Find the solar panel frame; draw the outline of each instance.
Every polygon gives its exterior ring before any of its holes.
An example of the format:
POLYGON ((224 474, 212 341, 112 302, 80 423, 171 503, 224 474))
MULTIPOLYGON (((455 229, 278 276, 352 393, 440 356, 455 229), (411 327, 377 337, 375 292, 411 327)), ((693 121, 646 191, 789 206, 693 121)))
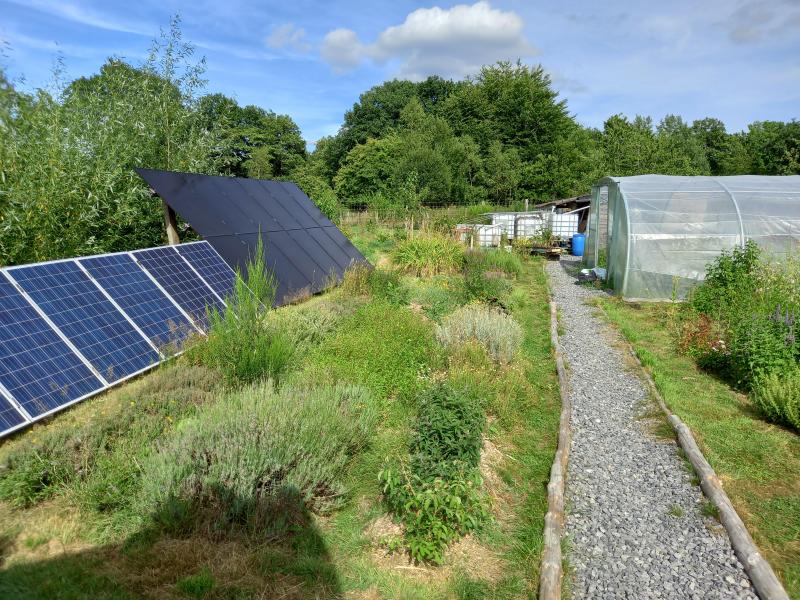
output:
MULTIPOLYGON (((13 308, 0 311, 5 313, 4 323, 9 329, 20 323, 7 318, 13 310, 25 313, 25 328, 26 354, 32 356, 37 353, 42 358, 26 365, 24 361, 15 358, 17 366, 13 372, 7 371, 5 361, 7 345, 0 345, 0 383, 7 396, 29 416, 33 422, 101 391, 107 387, 107 383, 77 349, 49 319, 7 272, 3 270, 0 280, 0 302, 11 298, 16 302, 13 308), (71 378, 63 383, 68 387, 75 386, 81 393, 65 402, 52 402, 56 392, 52 378, 47 391, 40 378, 48 374, 43 365, 51 361, 70 360, 74 361, 49 376, 63 380, 65 375, 71 373, 80 374, 80 378, 71 378), (60 355, 47 357, 44 353, 44 347, 62 346, 60 355), (33 373, 29 382, 23 384, 18 372, 33 373), (26 393, 32 389, 39 394, 32 398, 26 393), (14 381, 2 381, 10 376, 14 381), (19 385, 8 385, 20 380, 19 385)), ((0 341, 8 341, 3 339, 4 328, 0 332, 0 341)))
POLYGON ((209 325, 205 314, 209 303, 206 299, 210 296, 214 298, 213 309, 224 310, 226 304, 206 281, 200 275, 189 262, 184 259, 177 251, 168 247, 160 247, 136 251, 131 253, 142 268, 149 273, 162 287, 192 318, 196 325, 203 329, 207 329, 209 325), (180 274, 176 270, 171 273, 166 272, 166 266, 179 266, 184 267, 184 272, 180 274), (191 283, 193 289, 189 291, 186 283, 191 283), (175 281, 178 276, 183 277, 182 281, 175 281), (183 284, 185 288, 176 288, 178 284, 183 284), (197 285, 198 281, 200 285, 199 291, 197 285))
POLYGON ((190 334, 199 331, 192 320, 140 265, 129 253, 115 253, 77 259, 76 262, 140 332, 160 354, 164 358, 161 348, 171 345, 170 354, 180 353, 183 344, 190 334), (169 327, 169 323, 174 323, 175 329, 169 327))
POLYGON ((31 418, 12 398, 5 388, 0 383, 0 436, 6 435, 31 423, 31 418), (18 417, 13 420, 9 417, 18 417))
POLYGON ((178 254, 182 256, 217 294, 221 299, 225 300, 234 294, 237 274, 211 245, 206 241, 198 241, 173 246, 178 254))
POLYGON ((69 259, 6 268, 6 276, 14 279, 58 331, 73 345, 75 349, 92 367, 94 371, 107 386, 133 377, 148 370, 161 361, 161 356, 144 334, 133 325, 127 315, 119 309, 73 259, 69 259), (90 302, 80 302, 79 298, 91 298, 90 302))

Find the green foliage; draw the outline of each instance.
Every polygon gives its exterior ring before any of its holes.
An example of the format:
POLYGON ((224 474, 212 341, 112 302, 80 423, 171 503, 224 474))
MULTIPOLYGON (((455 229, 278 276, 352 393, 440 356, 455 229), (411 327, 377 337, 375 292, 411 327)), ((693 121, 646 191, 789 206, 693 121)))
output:
POLYGON ((382 399, 394 396, 404 400, 410 400, 424 384, 423 377, 437 358, 436 346, 432 325, 423 321, 408 308, 396 306, 380 300, 373 300, 344 320, 334 334, 327 337, 322 344, 309 354, 304 376, 322 381, 327 380, 351 382, 366 386, 382 399))
POLYGON ((180 423, 176 431, 143 466, 142 510, 152 513, 158 523, 170 530, 191 530, 208 525, 217 531, 240 525, 255 533, 265 529, 280 532, 301 521, 306 510, 325 511, 338 504, 346 491, 343 481, 347 465, 369 440, 376 418, 372 396, 363 388, 346 385, 337 385, 320 388, 284 387, 277 391, 269 380, 230 394, 194 417, 180 423))
POLYGON ((133 170, 135 166, 217 174, 220 164, 213 151, 220 143, 219 131, 203 126, 195 109, 203 79, 204 61, 192 62, 193 47, 182 40, 178 20, 174 18, 168 31, 155 41, 148 59, 138 68, 117 59, 109 59, 95 76, 76 80, 64 88, 60 64, 54 72, 55 95, 40 89, 32 95, 15 95, 13 111, 0 119, 3 123, 0 182, 0 262, 10 264, 160 245, 163 235, 161 203, 151 200, 147 186, 133 170))
POLYGON ((505 305, 505 300, 512 288, 512 284, 504 278, 499 276, 495 273, 487 272, 480 266, 470 266, 464 269, 463 282, 463 302, 467 303, 475 301, 490 304, 495 304, 501 306, 505 305))
POLYGON ((215 586, 215 580, 210 569, 206 566, 193 575, 188 576, 180 580, 176 583, 176 587, 182 592, 194 598, 205 598, 211 593, 215 586))
POLYGON ((796 317, 800 312, 800 291, 796 283, 800 265, 796 259, 789 259, 779 264, 770 262, 752 240, 743 247, 724 253, 708 267, 705 282, 695 289, 691 298, 691 304, 700 317, 689 322, 684 333, 684 345, 699 361, 702 366, 716 371, 746 389, 751 388, 757 380, 771 373, 783 374, 792 371, 800 360, 800 326, 796 317))
POLYGON ((480 401, 466 390, 454 390, 441 383, 420 395, 417 421, 409 449, 411 456, 410 462, 412 471, 424 480, 431 480, 437 478, 446 478, 466 468, 476 468, 479 462, 483 431, 485 424, 484 409, 480 401))
POLYGON ((481 479, 477 470, 486 418, 480 402, 465 390, 455 390, 443 384, 438 384, 422 394, 419 400, 419 412, 414 433, 409 445, 410 459, 397 466, 388 466, 378 474, 387 507, 401 519, 405 527, 405 541, 412 558, 419 561, 441 562, 447 545, 462 535, 478 528, 489 518, 487 503, 481 492, 481 479))
POLYGON ((419 234, 400 242, 396 245, 391 254, 393 263, 405 271, 420 276, 430 276, 445 273, 451 273, 460 269, 463 265, 465 249, 463 245, 451 237, 438 234, 419 234))
POLYGON ((496 361, 503 364, 511 361, 518 351, 522 342, 523 334, 521 327, 513 318, 500 310, 477 304, 471 304, 457 310, 443 320, 442 324, 437 327, 437 337, 442 344, 450 349, 455 350, 471 341, 475 341, 484 347, 491 357, 496 361))
MULTIPOLYGON (((43 428, 8 455, 0 472, 0 499, 18 507, 29 507, 57 494, 70 490, 80 504, 96 512, 110 512, 128 505, 131 498, 128 492, 139 483, 140 472, 130 466, 138 464, 149 451, 151 442, 163 434, 179 416, 193 413, 196 408, 213 400, 219 388, 218 374, 205 368, 184 365, 163 368, 146 378, 142 384, 120 393, 118 400, 108 411, 93 415, 84 423, 72 424, 61 422, 58 427, 43 428)), ((97 402, 110 402, 109 398, 103 397, 97 402)))
POLYGON ((274 327, 266 317, 271 308, 276 288, 273 275, 266 270, 263 252, 260 241, 254 255, 247 267, 247 282, 239 275, 236 279, 234 295, 229 299, 223 312, 210 311, 208 315, 210 325, 207 338, 194 345, 190 350, 190 358, 196 362, 220 370, 229 383, 255 381, 269 377, 276 379, 288 365, 294 349, 288 338, 281 330, 274 327))
POLYGON ((346 272, 340 287, 343 293, 353 296, 363 296, 367 295, 399 306, 408 305, 410 291, 397 271, 387 269, 373 268, 363 263, 359 263, 350 267, 346 272))
POLYGON ((792 369, 787 369, 781 373, 771 373, 759 379, 755 383, 750 397, 753 402, 765 415, 769 420, 791 426, 800 433, 800 366, 796 366, 792 369))

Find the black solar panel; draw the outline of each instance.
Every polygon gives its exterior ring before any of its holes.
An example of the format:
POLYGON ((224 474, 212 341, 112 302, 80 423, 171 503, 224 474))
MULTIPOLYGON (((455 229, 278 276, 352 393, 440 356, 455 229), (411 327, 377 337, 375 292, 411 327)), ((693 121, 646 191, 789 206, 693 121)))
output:
POLYGON ((300 293, 319 293, 331 280, 339 281, 348 267, 354 262, 367 261, 341 232, 295 184, 290 182, 211 176, 144 169, 136 170, 154 190, 201 235, 205 238, 231 267, 245 270, 247 262, 255 253, 260 235, 265 254, 265 262, 274 272, 278 285, 276 305, 284 304, 300 293))
POLYGON ((160 361, 160 356, 128 320, 102 293, 74 261, 64 261, 17 268, 7 271, 79 351, 109 383, 126 378, 160 361))
POLYGON ((129 254, 112 254, 84 259, 78 261, 154 344, 157 348, 163 348, 171 345, 180 348, 187 337, 196 331, 189 320, 173 302, 146 274, 129 254))
POLYGON ((0 274, 0 383, 32 417, 39 416, 103 388, 103 384, 6 278, 0 274))
POLYGON ((178 253, 191 264, 191 265, 219 296, 225 299, 233 295, 235 286, 236 274, 207 241, 189 243, 176 246, 178 253))
POLYGON ((177 253, 173 247, 164 247, 138 251, 133 253, 137 260, 181 307, 185 311, 191 316, 202 329, 208 329, 207 308, 223 311, 224 305, 213 291, 181 256, 177 253))

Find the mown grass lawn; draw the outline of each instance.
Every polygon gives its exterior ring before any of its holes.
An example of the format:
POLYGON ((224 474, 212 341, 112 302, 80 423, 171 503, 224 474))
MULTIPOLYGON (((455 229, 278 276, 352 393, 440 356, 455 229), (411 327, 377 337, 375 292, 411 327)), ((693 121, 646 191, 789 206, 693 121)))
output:
MULTIPOLYGON (((517 598, 536 597, 548 474, 555 448, 560 405, 550 345, 546 278, 540 260, 525 260, 519 273, 501 279, 507 283, 469 281, 459 271, 422 278, 388 275, 373 276, 368 287, 351 284, 268 315, 293 350, 274 390, 259 382, 239 384, 213 366, 185 355, 121 388, 85 402, 2 443, 0 481, 0 598, 517 598), (492 517, 482 527, 448 545, 441 565, 411 562, 404 548, 403 530, 382 500, 378 474, 390 459, 406 455, 421 392, 441 382, 469 390, 481 399, 487 419, 479 469, 492 517), (224 455, 237 456, 236 443, 253 444, 248 423, 225 422, 225 407, 260 394, 274 394, 276 407, 292 397, 314 409, 304 390, 335 387, 375 412, 371 433, 335 454, 346 468, 321 477, 312 457, 299 453, 301 463, 281 466, 294 471, 298 497, 312 497, 310 502, 285 499, 254 511, 236 479, 253 466, 210 465, 223 454, 192 432, 209 436, 237 430, 248 436, 231 440, 224 455), (501 288, 504 308, 524 330, 520 350, 508 364, 497 364, 478 345, 446 350, 436 339, 436 325, 469 299, 483 294, 494 303, 501 288), (199 504, 164 504, 154 513, 142 503, 155 494, 154 480, 166 486, 186 468, 196 468, 196 452, 209 462, 192 485, 208 487, 199 504), (305 476, 310 477, 320 489, 302 489, 305 476), (237 506, 219 505, 223 497, 237 506)), ((367 245, 373 261, 386 265, 397 231, 356 230, 355 242, 367 245)), ((350 439, 349 423, 321 417, 315 424, 320 449, 330 440, 350 439)), ((284 429, 291 425, 273 418, 270 425, 284 429)), ((266 481, 283 481, 280 468, 266 481)), ((257 454, 244 453, 241 460, 259 460, 257 454)))
POLYGON ((597 303, 608 319, 617 326, 632 345, 641 361, 650 372, 667 405, 691 428, 704 454, 721 479, 725 489, 757 544, 779 575, 792 598, 800 598, 800 436, 787 428, 768 423, 743 394, 738 393, 717 378, 697 368, 692 359, 677 352, 675 330, 681 306, 662 304, 632 304, 613 299, 601 299, 597 303))

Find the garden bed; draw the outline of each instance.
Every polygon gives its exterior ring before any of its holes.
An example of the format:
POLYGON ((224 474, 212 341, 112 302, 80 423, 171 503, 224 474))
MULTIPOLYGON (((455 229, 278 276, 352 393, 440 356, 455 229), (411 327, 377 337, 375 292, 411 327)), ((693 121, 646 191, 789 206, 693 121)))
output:
POLYGON ((0 508, 5 516, 0 533, 0 596, 29 598, 62 597, 230 597, 511 598, 532 596, 537 588, 548 475, 555 450, 560 404, 550 344, 546 281, 541 260, 493 254, 461 256, 448 247, 442 270, 427 261, 420 243, 395 252, 403 231, 354 226, 353 236, 377 264, 390 266, 412 256, 410 271, 426 274, 423 278, 387 270, 351 272, 342 287, 297 305, 273 311, 248 329, 232 316, 215 324, 221 337, 122 388, 86 402, 44 424, 29 429, 0 445, 0 508), (464 481, 472 486, 478 511, 431 516, 450 529, 444 541, 413 520, 387 489, 386 473, 392 473, 411 490, 440 498, 443 486, 458 496, 464 481), (455 448, 442 441, 452 427, 468 427, 470 446, 455 448), (444 456, 454 467, 442 473, 426 467, 444 456))

